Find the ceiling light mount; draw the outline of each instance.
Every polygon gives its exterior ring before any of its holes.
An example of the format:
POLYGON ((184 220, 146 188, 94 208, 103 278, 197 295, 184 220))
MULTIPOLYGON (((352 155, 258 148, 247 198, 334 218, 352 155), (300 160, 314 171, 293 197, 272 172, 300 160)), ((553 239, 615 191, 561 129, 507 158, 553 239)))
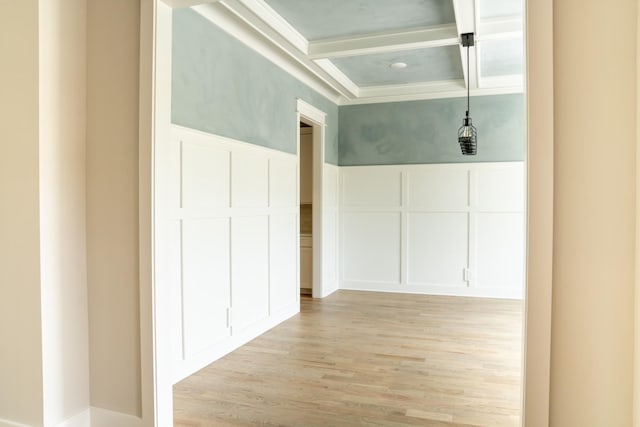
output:
POLYGON ((394 62, 390 64, 390 68, 397 70, 405 69, 407 66, 408 65, 404 62, 394 62))
POLYGON ((463 124, 458 131, 458 141, 463 155, 477 155, 477 129, 473 126, 470 114, 470 79, 469 58, 469 48, 475 45, 474 40, 474 33, 465 33, 461 35, 461 42, 462 46, 467 48, 467 108, 465 117, 463 119, 463 124))

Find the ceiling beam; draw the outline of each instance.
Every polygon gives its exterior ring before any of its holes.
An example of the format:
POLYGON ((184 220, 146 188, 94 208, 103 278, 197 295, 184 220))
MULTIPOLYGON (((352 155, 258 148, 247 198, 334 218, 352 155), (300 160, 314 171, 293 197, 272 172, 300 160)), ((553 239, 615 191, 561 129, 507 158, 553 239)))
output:
POLYGON ((310 59, 333 58, 382 53, 394 51, 455 45, 459 42, 456 25, 449 24, 440 26, 418 29, 369 34, 362 35, 346 38, 317 40, 309 43, 308 51, 310 59))
MULTIPOLYGON (((477 13, 476 0, 453 0, 453 4, 457 30, 458 34, 471 33, 477 34, 477 21, 478 23, 477 13)), ((467 49, 460 44, 460 51, 465 87, 468 81, 471 90, 478 88, 479 62, 476 53, 477 49, 473 48, 469 48, 469 62, 467 67, 467 49)))

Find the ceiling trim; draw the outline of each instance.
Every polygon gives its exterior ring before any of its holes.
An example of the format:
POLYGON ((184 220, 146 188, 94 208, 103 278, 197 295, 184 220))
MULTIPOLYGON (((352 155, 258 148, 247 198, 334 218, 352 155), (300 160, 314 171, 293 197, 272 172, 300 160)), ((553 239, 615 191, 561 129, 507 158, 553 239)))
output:
MULTIPOLYGON (((460 79, 456 89, 452 86, 447 88, 445 83, 441 85, 440 90, 434 90, 435 83, 431 83, 414 85, 395 85, 380 87, 372 87, 370 91, 366 88, 361 88, 361 95, 359 98, 347 99, 342 98, 339 105, 354 105, 424 100, 467 97, 467 91, 460 79), (404 87, 407 93, 400 93, 404 87)), ((471 97, 480 96, 515 94, 523 93, 524 91, 522 84, 508 87, 492 87, 473 89, 471 92, 471 97)))
POLYGON ((291 50, 284 47, 285 41, 270 37, 263 30, 244 19, 233 9, 229 7, 228 2, 217 1, 219 2, 201 5, 192 7, 192 9, 235 38, 283 70, 333 102, 338 103, 343 96, 351 96, 347 89, 340 90, 341 86, 328 76, 323 79, 323 71, 316 64, 309 60, 296 58, 291 54, 291 50))
MULTIPOLYGON (((457 29, 457 34, 472 33, 477 33, 476 29, 477 17, 477 6, 475 0, 453 0, 453 6, 457 29)), ((469 50, 469 60, 467 65, 467 49, 460 44, 460 52, 464 78, 466 87, 467 81, 471 90, 478 88, 478 70, 479 66, 475 48, 469 50)))
POLYGON ((514 38, 523 38, 523 21, 521 17, 517 16, 513 16, 511 17, 506 17, 486 19, 479 22, 477 32, 477 40, 480 41, 494 40, 514 38))
MULTIPOLYGON (((329 58, 368 54, 410 49, 445 46, 459 44, 459 34, 466 32, 476 32, 478 18, 476 0, 453 0, 456 23, 419 29, 361 35, 347 38, 329 39, 309 42, 263 0, 209 0, 206 4, 191 7, 196 11, 228 33, 294 77, 337 104, 344 105, 458 97, 466 96, 466 49, 459 45, 465 79, 425 83, 360 87, 341 71, 329 58)), ((523 92, 523 76, 483 77, 479 75, 479 56, 476 49, 470 49, 470 88, 472 96, 523 92)), ((522 20, 518 17, 505 17, 483 21, 481 38, 485 40, 522 36, 522 20)), ((177 4, 200 3, 207 0, 163 0, 177 4)))
POLYGON ((237 0, 237 2, 241 4, 255 15, 259 17, 272 29, 287 40, 301 52, 306 55, 308 52, 308 45, 309 43, 305 37, 300 33, 280 15, 263 0, 237 0))
POLYGON ((459 41, 455 23, 427 28, 360 35, 346 38, 327 39, 309 42, 309 57, 313 59, 326 58, 336 58, 348 56, 383 53, 393 51, 456 45, 459 41))

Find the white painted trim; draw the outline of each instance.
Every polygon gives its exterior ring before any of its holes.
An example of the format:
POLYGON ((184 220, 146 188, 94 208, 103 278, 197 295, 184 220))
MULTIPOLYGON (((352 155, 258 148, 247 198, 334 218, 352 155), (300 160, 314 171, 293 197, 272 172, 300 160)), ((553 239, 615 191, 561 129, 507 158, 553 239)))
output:
POLYGON ((310 104, 298 98, 297 103, 297 112, 301 115, 308 120, 312 120, 316 125, 326 126, 326 113, 322 111, 310 104))
POLYGON ((140 427, 144 425, 142 419, 131 415, 112 411, 96 407, 90 407, 90 427, 112 427, 116 426, 121 427, 140 427))
POLYGON ((266 24, 263 20, 252 13, 238 0, 225 0, 224 2, 195 6, 192 9, 235 38, 286 72, 333 102, 338 102, 340 95, 351 97, 350 92, 341 86, 339 82, 335 81, 303 53, 297 49, 287 40, 266 24))
POLYGON ((331 58, 382 53, 393 51, 448 46, 458 44, 459 38, 454 24, 417 29, 360 35, 347 38, 327 39, 310 42, 309 47, 309 55, 310 59, 331 58))
MULTIPOLYGON (((324 197, 323 189, 325 154, 325 139, 326 113, 318 109, 312 105, 298 98, 297 103, 297 120, 307 122, 313 126, 313 181, 312 240, 313 262, 312 294, 314 298, 321 298, 326 295, 324 291, 323 272, 324 268, 323 251, 324 246, 323 229, 324 197)), ((299 151, 298 146, 298 165, 300 164, 299 151)), ((299 241, 298 243, 298 266, 299 264, 299 241)), ((298 134, 298 145, 299 143, 299 132, 298 134)))
POLYGON ((89 408, 85 410, 56 425, 56 427, 85 427, 89 426, 94 427, 91 418, 91 409, 89 408))
POLYGON ((504 17, 488 19, 485 19, 479 22, 477 29, 478 34, 476 40, 481 41, 515 38, 519 38, 523 37, 523 21, 521 17, 517 16, 513 16, 511 17, 504 17))
POLYGON ((166 5, 172 8, 185 8, 203 4, 208 3, 214 3, 220 0, 162 0, 166 5))
POLYGON ((170 126, 170 132, 171 138, 180 139, 194 137, 201 139, 212 140, 225 146, 225 148, 230 149, 231 147, 238 148, 245 151, 248 150, 257 154, 272 158, 292 159, 296 158, 296 154, 286 152, 269 147, 258 145, 228 137, 178 125, 172 123, 170 126))
POLYGON ((401 285, 397 283, 374 282, 360 281, 342 281, 340 284, 340 289, 365 291, 397 293, 431 295, 455 296, 464 297, 493 298, 523 300, 522 292, 517 292, 513 290, 506 292, 504 290, 496 288, 488 288, 480 289, 472 287, 460 287, 453 290, 452 286, 423 285, 419 284, 411 284, 401 285), (493 292, 500 294, 496 295, 487 296, 487 292, 493 292))
POLYGON ((350 97, 358 97, 360 89, 357 85, 336 66, 328 59, 317 59, 313 62, 322 69, 336 81, 340 82, 341 85, 347 90, 350 97))
POLYGON ((281 16, 276 12, 263 0, 238 0, 238 2, 245 6, 250 11, 254 14, 259 17, 271 28, 288 41, 300 51, 305 54, 308 54, 309 41, 303 36, 281 16))
POLYGON ((29 425, 23 424, 8 420, 4 419, 0 419, 0 427, 30 427, 29 425))
POLYGON ((219 345, 214 348, 204 351, 193 357, 189 362, 185 362, 178 370, 174 366, 173 377, 173 382, 176 383, 193 374, 252 340, 262 334, 295 315, 300 312, 299 301, 290 305, 273 313, 269 316, 261 320, 256 322, 239 333, 231 336, 219 345))
MULTIPOLYGON (((343 99, 339 105, 354 105, 408 101, 466 97, 467 93, 466 89, 460 87, 456 89, 450 88, 446 90, 438 91, 430 91, 428 90, 411 92, 411 87, 406 87, 407 93, 402 93, 395 95, 392 94, 392 87, 383 87, 385 91, 381 94, 377 94, 377 88, 366 88, 361 91, 361 97, 356 99, 343 99)), ((471 97, 480 96, 510 94, 523 93, 524 90, 522 86, 514 86, 510 87, 501 87, 491 88, 491 87, 471 89, 471 97)))

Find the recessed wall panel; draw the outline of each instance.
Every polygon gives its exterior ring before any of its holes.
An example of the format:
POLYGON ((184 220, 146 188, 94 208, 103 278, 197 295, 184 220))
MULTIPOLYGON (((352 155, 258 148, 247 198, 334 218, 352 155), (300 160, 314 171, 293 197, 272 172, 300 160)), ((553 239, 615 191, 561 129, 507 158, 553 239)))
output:
POLYGON ((345 168, 341 171, 343 179, 343 202, 345 207, 398 207, 401 203, 401 173, 397 169, 391 168, 345 168))
POLYGON ((440 211, 447 210, 460 210, 468 208, 469 196, 469 173, 468 168, 458 167, 460 166, 444 167, 434 166, 427 169, 422 168, 410 170, 407 174, 407 183, 408 205, 410 209, 420 209, 440 211))
POLYGON ((522 164, 505 164, 503 165, 493 165, 490 167, 478 167, 476 171, 476 197, 477 209, 481 211, 524 211, 524 196, 525 192, 524 171, 522 164))
POLYGON ((345 280, 354 281, 400 283, 400 213, 344 213, 344 238, 343 242, 344 276, 345 280))
POLYGON ((502 288, 511 289, 516 294, 522 294, 524 278, 524 213, 479 213, 477 217, 477 286, 487 288, 502 288))
POLYGON ((233 217, 232 224, 232 331, 234 333, 247 327, 264 318, 268 315, 269 288, 269 243, 268 216, 233 217))
POLYGON ((296 302, 298 290, 297 287, 297 276, 298 269, 296 265, 297 259, 297 253, 296 248, 297 242, 296 235, 297 229, 296 225, 297 215, 273 215, 270 217, 269 232, 269 237, 270 252, 269 256, 270 268, 270 303, 272 312, 296 302))
POLYGON ((269 180, 268 165, 268 159, 266 156, 242 151, 238 150, 233 152, 232 159, 232 185, 231 189, 232 193, 232 207, 266 207, 268 203, 269 180))
POLYGON ((184 353, 188 357, 206 349, 229 334, 227 322, 227 311, 230 296, 229 219, 208 219, 182 220, 182 295, 183 337, 184 353))
POLYGON ((465 286, 463 271, 467 266, 468 254, 468 213, 417 213, 408 215, 407 237, 408 241, 408 284, 456 285, 454 286, 465 286))
POLYGON ((269 187, 270 206, 274 207, 291 206, 296 206, 297 194, 297 170, 295 162, 276 159, 270 159, 269 176, 269 187))
POLYGON ((202 144, 183 141, 181 145, 181 193, 182 207, 187 209, 210 208, 228 207, 230 203, 230 152, 202 144))

